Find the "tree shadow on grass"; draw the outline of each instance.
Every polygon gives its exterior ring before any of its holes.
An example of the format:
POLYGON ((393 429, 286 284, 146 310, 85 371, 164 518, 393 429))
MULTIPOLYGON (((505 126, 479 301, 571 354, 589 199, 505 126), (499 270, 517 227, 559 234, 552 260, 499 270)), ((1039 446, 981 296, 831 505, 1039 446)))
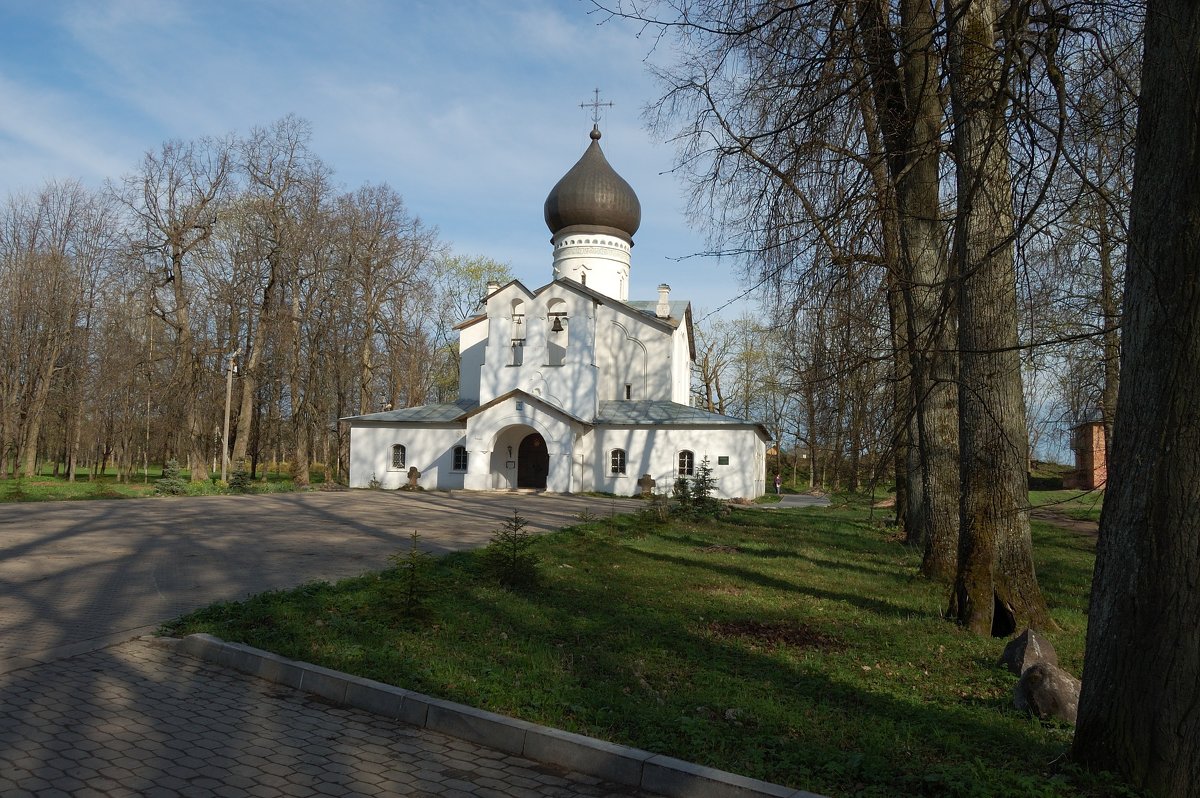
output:
POLYGON ((870 598, 856 594, 819 589, 796 581, 787 581, 769 576, 754 570, 731 565, 681 557, 673 555, 639 550, 634 550, 633 554, 658 561, 695 568, 771 589, 802 594, 817 599, 845 602, 862 610, 888 617, 910 618, 920 613, 920 611, 881 600, 870 598))

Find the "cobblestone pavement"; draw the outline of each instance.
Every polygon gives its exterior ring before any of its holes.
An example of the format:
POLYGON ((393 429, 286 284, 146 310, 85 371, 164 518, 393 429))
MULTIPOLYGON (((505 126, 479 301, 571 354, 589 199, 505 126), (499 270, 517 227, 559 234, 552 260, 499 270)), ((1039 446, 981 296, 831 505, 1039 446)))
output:
POLYGON ((387 555, 406 549, 412 532, 418 531, 426 548, 439 552, 482 545, 514 510, 530 521, 530 530, 554 529, 573 523, 583 510, 600 517, 637 508, 635 501, 552 495, 408 493, 361 490, 268 495, 38 503, 0 505, 0 673, 66 646, 86 649, 89 639, 105 644, 105 636, 151 626, 217 600, 240 599, 251 593, 294 586, 311 580, 334 580, 385 567, 387 555))
POLYGON ((388 555, 405 548, 414 529, 433 552, 480 546, 514 509, 542 531, 570 524, 583 511, 600 516, 637 507, 633 502, 554 496, 409 494, 357 491, 267 496, 0 505, 0 796, 310 796, 314 795, 541 796, 639 795, 579 774, 564 774, 528 761, 353 710, 328 705, 289 689, 206 665, 139 640, 110 645, 153 630, 157 623, 210 602, 317 580, 334 580, 384 566, 388 555))
POLYGON ((643 794, 576 773, 564 772, 449 737, 403 725, 367 713, 324 704, 303 693, 201 663, 143 640, 135 641, 0 675, 0 794, 7 798, 30 796, 295 796, 392 795, 425 796, 636 796, 643 794))

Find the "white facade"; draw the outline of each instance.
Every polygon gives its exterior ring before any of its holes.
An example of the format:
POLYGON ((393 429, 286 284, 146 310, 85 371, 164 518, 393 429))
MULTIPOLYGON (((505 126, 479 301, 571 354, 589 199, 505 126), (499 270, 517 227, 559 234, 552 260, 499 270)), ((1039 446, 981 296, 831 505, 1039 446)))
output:
POLYGON ((478 315, 457 325, 460 338, 460 401, 346 418, 351 427, 350 486, 396 488, 407 483, 409 468, 417 468, 423 488, 482 490, 536 489, 557 492, 599 491, 623 495, 639 494, 639 479, 645 474, 657 481, 656 491, 669 493, 677 476, 692 474, 707 457, 719 497, 754 497, 764 493, 767 433, 761 425, 689 406, 694 347, 690 303, 670 300, 668 286, 660 286, 657 300, 628 301, 631 237, 640 222, 640 209, 631 189, 609 167, 599 150, 599 131, 593 130, 591 148, 548 197, 546 217, 553 234, 553 281, 533 292, 517 281, 490 289, 478 315), (602 184, 592 209, 587 191, 594 184, 602 184))

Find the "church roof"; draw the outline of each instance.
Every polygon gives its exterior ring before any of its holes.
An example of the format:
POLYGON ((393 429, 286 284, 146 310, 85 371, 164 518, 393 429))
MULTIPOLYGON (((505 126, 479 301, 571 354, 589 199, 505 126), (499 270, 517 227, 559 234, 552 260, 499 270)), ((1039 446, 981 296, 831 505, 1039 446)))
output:
POLYGON ((343 421, 361 421, 403 423, 449 423, 461 420, 464 413, 476 407, 478 403, 468 399, 461 399, 454 403, 437 403, 342 418, 343 421))
POLYGON ((586 425, 590 423, 568 412, 559 406, 520 389, 513 389, 501 395, 497 396, 488 402, 478 406, 473 406, 461 416, 461 420, 465 420, 470 417, 486 411, 491 408, 512 399, 526 401, 559 414, 575 422, 586 425))
POLYGON ((771 438, 764 427, 758 423, 735 417, 723 415, 700 408, 664 400, 601 400, 599 404, 598 414, 594 423, 600 425, 643 426, 745 426, 757 428, 767 440, 771 438))
MULTIPOLYGON (((670 309, 670 319, 658 319, 666 322, 672 326, 678 326, 691 304, 686 300, 672 300, 668 302, 670 309)), ((631 308, 649 316, 657 318, 657 300, 629 300, 625 304, 631 308)))
POLYGON ((584 226, 594 228, 610 228, 623 233, 631 238, 640 226, 641 216, 640 202, 631 186, 613 170, 607 161, 599 145, 601 134, 597 125, 590 133, 592 142, 579 160, 553 188, 545 201, 544 218, 552 234, 571 226, 584 226))

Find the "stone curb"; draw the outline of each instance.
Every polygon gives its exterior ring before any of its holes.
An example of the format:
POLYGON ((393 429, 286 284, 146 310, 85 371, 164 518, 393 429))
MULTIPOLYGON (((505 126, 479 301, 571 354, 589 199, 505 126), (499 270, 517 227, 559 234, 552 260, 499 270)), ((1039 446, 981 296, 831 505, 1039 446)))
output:
POLYGON ((819 795, 733 774, 645 751, 523 721, 283 657, 245 645, 227 642, 208 634, 193 634, 181 640, 162 641, 187 655, 316 695, 326 700, 469 741, 515 755, 671 798, 824 798, 819 795))

